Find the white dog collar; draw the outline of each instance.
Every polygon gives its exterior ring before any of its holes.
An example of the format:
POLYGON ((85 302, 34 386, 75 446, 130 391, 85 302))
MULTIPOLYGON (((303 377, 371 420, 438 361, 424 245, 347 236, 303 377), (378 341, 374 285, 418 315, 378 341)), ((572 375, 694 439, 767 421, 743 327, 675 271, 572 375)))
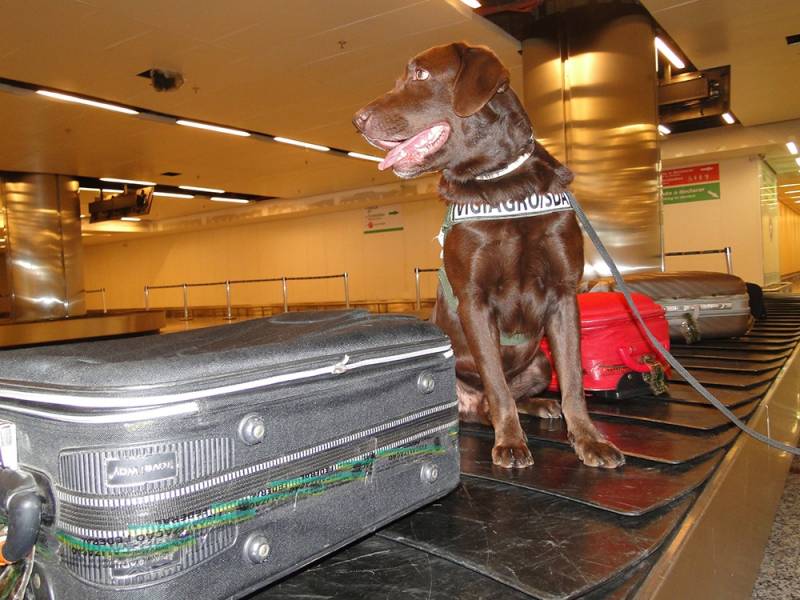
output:
MULTIPOLYGON (((476 176, 475 179, 481 181, 496 179, 514 171, 528 159, 533 153, 533 146, 530 151, 524 153, 517 157, 514 161, 503 168, 476 176)), ((535 140, 531 137, 531 144, 535 146, 535 140)))

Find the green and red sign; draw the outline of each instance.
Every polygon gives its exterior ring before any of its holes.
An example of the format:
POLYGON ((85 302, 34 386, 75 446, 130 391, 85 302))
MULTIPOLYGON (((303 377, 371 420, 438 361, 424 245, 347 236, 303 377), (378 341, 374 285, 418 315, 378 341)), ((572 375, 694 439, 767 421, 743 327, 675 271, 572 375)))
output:
POLYGON ((710 164, 688 167, 664 170, 661 175, 663 198, 663 204, 671 204, 720 199, 719 163, 710 164))

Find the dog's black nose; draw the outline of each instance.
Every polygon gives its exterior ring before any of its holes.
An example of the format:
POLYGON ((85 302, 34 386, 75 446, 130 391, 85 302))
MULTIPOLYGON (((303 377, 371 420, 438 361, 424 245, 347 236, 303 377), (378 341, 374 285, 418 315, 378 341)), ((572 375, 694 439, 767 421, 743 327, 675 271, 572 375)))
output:
POLYGON ((363 131, 371 115, 371 111, 370 111, 365 107, 360 110, 354 115, 353 119, 353 123, 359 131, 363 131))

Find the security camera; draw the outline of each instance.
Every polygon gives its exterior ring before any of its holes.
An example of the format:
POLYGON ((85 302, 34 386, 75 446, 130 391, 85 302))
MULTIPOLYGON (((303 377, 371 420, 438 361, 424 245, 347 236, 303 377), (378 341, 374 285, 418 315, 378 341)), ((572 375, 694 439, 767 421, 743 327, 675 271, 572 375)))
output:
POLYGON ((159 69, 154 68, 150 70, 149 76, 153 87, 157 92, 173 91, 178 89, 183 85, 184 81, 183 75, 178 72, 159 69))

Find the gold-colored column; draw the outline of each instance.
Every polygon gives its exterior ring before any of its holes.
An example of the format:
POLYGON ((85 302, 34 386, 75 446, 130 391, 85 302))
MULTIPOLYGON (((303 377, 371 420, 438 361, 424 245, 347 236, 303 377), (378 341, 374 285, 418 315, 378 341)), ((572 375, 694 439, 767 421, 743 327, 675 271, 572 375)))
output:
MULTIPOLYGON (((660 269, 662 249, 661 215, 658 183, 659 153, 657 135, 657 88, 653 26, 650 17, 637 5, 587 2, 576 8, 563 7, 537 21, 523 45, 524 102, 533 123, 537 139, 576 173, 573 189, 605 244, 623 272, 660 269)), ((586 278, 609 273, 588 239, 586 245, 586 278)))

